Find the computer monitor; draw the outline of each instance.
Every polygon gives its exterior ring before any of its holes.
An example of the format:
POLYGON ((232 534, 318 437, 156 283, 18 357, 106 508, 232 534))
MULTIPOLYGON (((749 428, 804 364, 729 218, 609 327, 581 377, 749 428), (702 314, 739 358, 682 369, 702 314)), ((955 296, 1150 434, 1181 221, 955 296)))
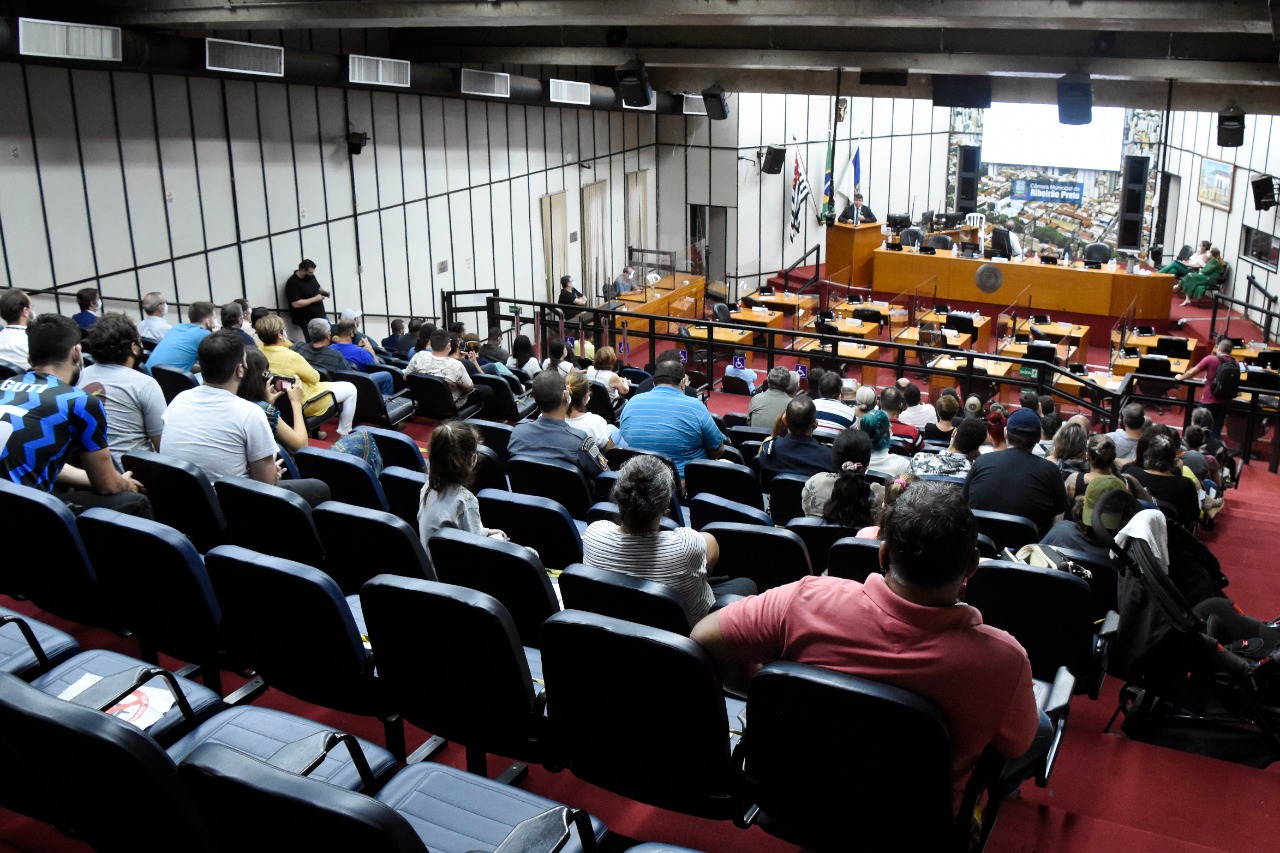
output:
POLYGON ((975 331, 975 325, 974 318, 970 315, 955 312, 948 314, 945 323, 945 327, 956 331, 962 334, 974 335, 975 331))
POLYGON ((950 211, 936 215, 935 219, 941 219, 941 226, 943 230, 953 230, 959 228, 965 221, 966 213, 958 211, 950 211))
POLYGON ((961 254, 971 258, 976 257, 980 249, 980 243, 966 242, 962 241, 960 245, 961 254))
POLYGON ((1261 368, 1271 370, 1280 370, 1280 350, 1267 350, 1258 354, 1255 360, 1254 364, 1261 368))
POLYGON ((904 229, 912 225, 910 214, 891 214, 886 215, 886 223, 896 235, 904 229))
POLYGON ((990 241, 990 248, 994 254, 991 256, 1000 256, 1011 260, 1013 252, 1012 249, 1012 244, 1009 231, 1004 228, 994 228, 991 234, 990 241))

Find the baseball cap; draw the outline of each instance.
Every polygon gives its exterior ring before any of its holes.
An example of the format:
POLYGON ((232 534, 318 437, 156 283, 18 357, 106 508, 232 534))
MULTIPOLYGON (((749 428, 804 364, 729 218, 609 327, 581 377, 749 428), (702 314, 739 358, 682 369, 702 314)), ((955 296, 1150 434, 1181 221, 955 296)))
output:
POLYGON ((1041 419, 1030 408, 1019 408, 1011 413, 1008 419, 1006 429, 1010 431, 1016 431, 1033 432, 1039 435, 1041 431, 1041 419))
POLYGON ((976 416, 980 414, 982 410, 982 400, 976 396, 970 396, 965 400, 964 408, 967 413, 972 416, 976 416))
POLYGON ((346 309, 341 314, 341 320, 353 320, 361 317, 363 312, 359 309, 346 309))
MULTIPOLYGON (((1088 485, 1084 497, 1082 520, 1086 526, 1092 526, 1092 511, 1099 501, 1108 493, 1115 490, 1127 490, 1125 482, 1118 477, 1111 475, 1105 475, 1094 478, 1088 485)), ((1117 530, 1121 526, 1123 512, 1113 509, 1103 514, 1104 526, 1109 530, 1117 530)))

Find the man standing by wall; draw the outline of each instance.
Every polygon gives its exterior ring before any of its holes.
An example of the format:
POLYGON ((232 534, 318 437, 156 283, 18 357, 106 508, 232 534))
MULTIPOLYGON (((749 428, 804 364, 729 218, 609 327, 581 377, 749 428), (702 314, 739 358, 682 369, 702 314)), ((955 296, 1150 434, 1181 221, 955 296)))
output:
POLYGON ((290 276, 285 285, 285 296, 290 308, 293 322, 300 327, 305 339, 309 321, 313 319, 327 317, 322 301, 330 295, 330 291, 321 287, 315 276, 316 263, 308 259, 303 259, 299 264, 297 271, 290 276))

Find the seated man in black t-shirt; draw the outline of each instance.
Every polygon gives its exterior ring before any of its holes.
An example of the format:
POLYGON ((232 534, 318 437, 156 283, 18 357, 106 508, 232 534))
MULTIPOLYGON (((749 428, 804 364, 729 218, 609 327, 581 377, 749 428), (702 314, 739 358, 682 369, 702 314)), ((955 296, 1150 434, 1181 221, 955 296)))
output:
POLYGON ((813 401, 806 395, 801 394, 791 399, 784 410, 783 417, 788 433, 765 442, 757 455, 762 487, 767 488, 774 475, 785 473, 795 474, 808 478, 815 474, 835 471, 832 448, 812 437, 817 424, 817 412, 813 401))
POLYGON ((964 486, 964 493, 971 508, 1022 516, 1036 524, 1039 533, 1042 537, 1061 515, 1066 513, 1070 506, 1058 465, 1034 454, 1033 450, 1041 435, 1040 418, 1028 408, 1019 408, 1011 414, 1006 426, 1007 450, 982 454, 973 464, 964 486))
MULTIPOLYGON (((583 294, 574 288, 572 276, 566 275, 561 277, 561 289, 556 302, 562 306, 585 305, 585 299, 583 294)), ((581 312, 567 308, 561 308, 566 320, 577 316, 581 312)))

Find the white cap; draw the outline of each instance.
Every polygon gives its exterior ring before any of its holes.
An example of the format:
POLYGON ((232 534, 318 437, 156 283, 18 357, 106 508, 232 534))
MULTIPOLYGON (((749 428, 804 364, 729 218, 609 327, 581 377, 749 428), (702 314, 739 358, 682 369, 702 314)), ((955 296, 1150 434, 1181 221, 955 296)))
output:
POLYGON ((361 317, 363 312, 358 309, 347 309, 342 312, 341 317, 342 320, 353 320, 361 317))

